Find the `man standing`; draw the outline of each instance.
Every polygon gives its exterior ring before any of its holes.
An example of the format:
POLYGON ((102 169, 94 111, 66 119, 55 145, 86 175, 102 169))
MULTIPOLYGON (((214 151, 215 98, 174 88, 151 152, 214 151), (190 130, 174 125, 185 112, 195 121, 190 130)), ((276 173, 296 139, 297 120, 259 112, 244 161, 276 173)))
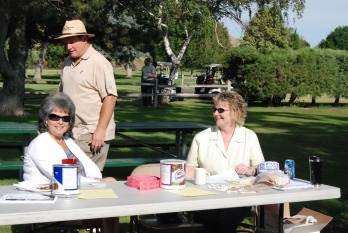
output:
MULTIPOLYGON (((150 58, 146 58, 144 62, 145 65, 142 68, 142 83, 150 83, 154 84, 157 76, 156 75, 156 68, 151 64, 151 60, 150 58)), ((141 86, 141 92, 144 94, 153 94, 153 88, 155 86, 141 86)), ((148 97, 142 97, 142 100, 143 106, 152 106, 152 97, 150 96, 148 97)))
POLYGON ((70 96, 76 107, 76 118, 73 133, 76 142, 80 147, 97 165, 102 172, 106 161, 109 146, 108 141, 114 139, 115 135, 115 128, 114 113, 117 97, 117 92, 112 65, 105 57, 94 49, 88 40, 94 36, 94 34, 88 34, 82 21, 78 20, 65 21, 61 36, 55 39, 62 39, 66 45, 69 56, 65 59, 61 75, 61 81, 59 90, 70 96))

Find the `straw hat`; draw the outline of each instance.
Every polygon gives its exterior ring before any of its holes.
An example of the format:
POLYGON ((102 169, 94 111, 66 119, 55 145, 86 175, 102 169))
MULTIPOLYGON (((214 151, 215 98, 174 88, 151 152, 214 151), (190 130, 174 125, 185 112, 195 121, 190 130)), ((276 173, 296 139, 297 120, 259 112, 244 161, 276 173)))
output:
POLYGON ((87 35, 89 39, 95 36, 94 34, 88 34, 85 27, 83 22, 80 20, 72 20, 70 21, 66 21, 62 31, 62 35, 54 39, 61 39, 69 37, 77 36, 82 35, 87 35))

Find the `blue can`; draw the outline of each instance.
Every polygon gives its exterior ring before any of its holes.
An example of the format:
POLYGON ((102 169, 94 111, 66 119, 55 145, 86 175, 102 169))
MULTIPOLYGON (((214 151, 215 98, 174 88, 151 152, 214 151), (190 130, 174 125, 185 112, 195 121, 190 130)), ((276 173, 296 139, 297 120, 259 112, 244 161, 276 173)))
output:
POLYGON ((286 159, 288 160, 285 160, 284 169, 284 173, 288 175, 290 179, 293 179, 295 176, 295 164, 294 160, 290 159, 286 159))
POLYGON ((52 190, 52 194, 55 195, 65 195, 63 196, 74 194, 74 195, 80 193, 79 189, 80 187, 79 165, 73 164, 55 164, 57 165, 53 165, 53 171, 52 190))

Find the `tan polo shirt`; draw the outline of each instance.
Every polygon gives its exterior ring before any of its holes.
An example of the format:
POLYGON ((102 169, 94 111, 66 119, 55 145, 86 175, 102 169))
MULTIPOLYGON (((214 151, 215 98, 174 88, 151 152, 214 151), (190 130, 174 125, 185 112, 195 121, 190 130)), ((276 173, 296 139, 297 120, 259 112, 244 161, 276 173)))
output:
MULTIPOLYGON (((103 98, 110 94, 116 96, 117 96, 117 92, 113 69, 111 64, 103 55, 98 52, 90 45, 80 61, 76 64, 74 66, 70 57, 70 56, 65 59, 61 76, 60 90, 68 95, 73 101, 76 107, 76 114, 75 125, 73 130, 74 138, 78 139, 81 134, 92 133, 96 130, 102 105, 103 98)), ((113 113, 106 131, 106 141, 115 138, 115 126, 114 115, 113 113)))

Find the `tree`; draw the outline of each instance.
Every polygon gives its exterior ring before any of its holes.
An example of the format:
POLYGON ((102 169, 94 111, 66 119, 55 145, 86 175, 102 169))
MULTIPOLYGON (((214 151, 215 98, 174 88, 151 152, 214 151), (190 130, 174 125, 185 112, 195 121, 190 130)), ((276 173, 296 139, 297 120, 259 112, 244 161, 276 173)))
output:
POLYGON ((324 48, 340 50, 348 50, 348 26, 341 26, 343 27, 338 27, 332 32, 328 35, 326 39, 321 41, 318 45, 319 48, 324 48))
MULTIPOLYGON (((0 49, 0 72, 3 78, 3 88, 0 94, 0 115, 24 115, 24 96, 26 63, 29 49, 35 41, 43 41, 48 40, 48 35, 53 35, 58 34, 58 29, 57 24, 60 24, 59 20, 60 12, 53 8, 49 1, 39 0, 29 1, 19 0, 17 1, 5 0, 1 2, 0 11, 2 18, 0 25, 0 46, 8 45, 7 49, 0 49)), ((59 31, 61 30, 61 26, 59 26, 59 31)))
POLYGON ((47 54, 48 44, 49 43, 45 42, 41 45, 40 51, 39 60, 37 65, 35 71, 33 79, 41 79, 41 76, 46 55, 47 54))
POLYGON ((248 9, 251 13, 255 6, 261 8, 267 6, 277 6, 278 9, 286 11, 291 9, 299 15, 301 15, 304 8, 304 0, 271 0, 267 1, 259 0, 236 0, 208 1, 200 1, 188 0, 184 1, 180 0, 174 0, 146 1, 146 5, 143 1, 135 0, 133 1, 127 1, 131 4, 138 6, 138 12, 142 12, 145 14, 138 14, 142 19, 146 18, 145 22, 150 23, 155 23, 158 31, 163 39, 164 50, 176 68, 179 65, 184 54, 193 37, 201 27, 210 28, 214 27, 216 21, 224 17, 228 17, 241 24, 241 12, 248 9), (172 38, 176 38, 176 42, 182 42, 176 45, 172 38), (179 44, 180 47, 174 46, 179 44))
POLYGON ((0 43, 5 49, 0 49, 0 73, 3 78, 3 88, 0 94, 0 115, 24 115, 24 99, 25 77, 26 63, 28 51, 33 44, 39 43, 52 42, 54 37, 60 34, 65 21, 69 19, 78 18, 90 22, 87 27, 93 33, 98 34, 96 45, 110 60, 118 58, 120 62, 127 61, 132 61, 132 59, 124 55, 126 50, 127 55, 132 50, 131 56, 135 57, 139 55, 136 49, 131 50, 121 49, 126 46, 131 47, 136 40, 134 33, 137 24, 131 24, 131 20, 127 21, 123 14, 118 14, 115 8, 112 0, 104 1, 98 0, 90 2, 80 1, 57 1, 37 0, 29 1, 19 0, 17 1, 3 0, 0 6, 0 12, 2 15, 2 19, 0 23, 0 43), (133 27, 132 30, 126 27, 133 27))
POLYGON ((338 75, 335 79, 334 87, 335 85, 335 87, 332 93, 331 93, 334 98, 335 96, 334 106, 338 106, 340 97, 348 97, 348 54, 347 52, 343 50, 338 50, 340 51, 335 51, 336 55, 336 59, 339 67, 338 75))
MULTIPOLYGON (((321 41, 318 46, 320 48, 324 49, 324 48, 328 49, 341 50, 348 50, 348 26, 341 26, 343 27, 338 27, 332 32, 328 35, 326 39, 321 41)), ((347 65, 346 57, 344 53, 340 53, 337 57, 340 68, 340 78, 336 80, 336 86, 335 93, 334 91, 333 95, 335 98, 334 106, 338 106, 340 97, 342 96, 346 97, 347 95, 347 88, 348 84, 347 77, 347 70, 346 63, 347 65)))
POLYGON ((310 46, 310 44, 302 38, 301 38, 299 34, 298 34, 296 29, 290 28, 290 34, 289 47, 295 50, 303 48, 309 48, 310 46))
POLYGON ((252 19, 249 24, 246 28, 243 39, 243 45, 247 46, 251 46, 255 48, 289 48, 289 38, 290 36, 289 29, 285 27, 283 19, 281 15, 278 7, 271 9, 264 7, 259 9, 259 10, 252 19), (273 10, 276 13, 272 13, 273 10))
POLYGON ((152 41, 154 37, 162 39, 166 53, 171 59, 177 68, 197 28, 208 26, 214 27, 216 21, 225 16, 240 22, 240 12, 245 9, 252 11, 256 5, 258 7, 278 5, 282 11, 293 10, 301 16, 305 0, 233 0, 211 1, 179 0, 149 0, 145 2, 138 0, 100 0, 86 1, 82 0, 66 1, 34 0, 30 1, 18 0, 2 0, 0 7, 0 13, 2 13, 2 19, 0 23, 0 45, 8 50, 0 49, 0 72, 3 78, 3 88, 0 94, 0 115, 24 115, 24 87, 26 63, 28 51, 33 43, 51 42, 53 37, 59 35, 66 20, 78 18, 85 22, 90 33, 98 35, 92 43, 111 60, 115 60, 119 63, 132 64, 134 58, 146 51, 147 43, 140 41, 146 31, 152 30, 159 33, 150 37, 147 41, 152 41), (178 50, 173 50, 171 38, 178 37, 178 50))
POLYGON ((0 97, 0 115, 23 115, 24 89, 25 70, 28 48, 28 43, 26 35, 26 30, 27 22, 25 9, 21 5, 26 3, 21 0, 17 1, 3 0, 0 6, 0 14, 2 17, 2 21, 0 25, 0 44, 4 45, 8 42, 8 52, 1 48, 0 53, 0 72, 3 77, 3 88, 0 97))
MULTIPOLYGON (((92 1, 76 0, 72 2, 73 12, 69 12, 68 19, 78 18, 85 22, 87 29, 96 35, 92 40, 93 45, 109 59, 120 65, 123 65, 126 69, 126 76, 130 77, 134 59, 144 55, 144 43, 139 40, 145 32, 145 28, 137 22, 132 14, 129 14, 129 9, 122 7, 122 1, 106 0, 96 0, 92 1)), ((136 6, 129 5, 131 8, 136 6)))
POLYGON ((333 50, 311 49, 302 49, 298 50, 286 49, 257 49, 250 47, 242 47, 231 50, 227 61, 228 65, 227 70, 230 79, 237 82, 242 87, 244 86, 247 94, 255 94, 262 99, 268 99, 272 98, 274 94, 292 93, 297 96, 311 95, 313 99, 324 94, 335 95, 336 97, 338 91, 343 96, 347 96, 347 64, 348 58, 347 54, 334 52, 333 50))

